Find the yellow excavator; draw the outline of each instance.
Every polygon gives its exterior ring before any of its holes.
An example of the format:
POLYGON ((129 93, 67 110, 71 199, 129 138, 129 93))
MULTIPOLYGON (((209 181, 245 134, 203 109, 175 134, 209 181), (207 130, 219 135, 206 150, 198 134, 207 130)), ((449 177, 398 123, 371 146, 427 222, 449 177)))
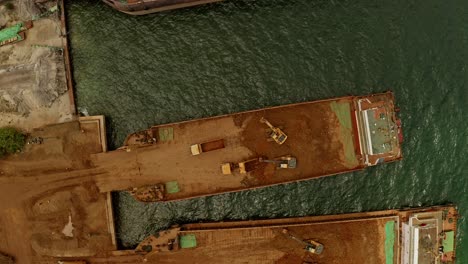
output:
POLYGON ((287 137, 287 136, 280 128, 276 127, 275 127, 267 120, 263 117, 260 120, 260 122, 265 124, 269 127, 270 133, 269 132, 269 137, 277 143, 281 145, 282 144, 286 141, 287 137))
POLYGON ((313 240, 304 240, 300 238, 291 232, 286 228, 282 228, 282 233, 287 237, 299 243, 304 246, 304 250, 305 250, 310 253, 315 254, 320 254, 323 252, 324 248, 322 244, 317 242, 313 240))

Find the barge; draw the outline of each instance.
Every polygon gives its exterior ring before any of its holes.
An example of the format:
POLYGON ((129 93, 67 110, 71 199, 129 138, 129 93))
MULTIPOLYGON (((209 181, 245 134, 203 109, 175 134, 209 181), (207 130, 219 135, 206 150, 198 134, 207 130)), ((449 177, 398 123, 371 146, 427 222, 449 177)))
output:
POLYGON ((244 190, 311 179, 360 170, 370 166, 400 160, 402 157, 400 145, 402 141, 400 122, 396 115, 393 92, 363 96, 351 96, 268 108, 221 116, 156 126, 127 136, 123 147, 115 151, 93 155, 93 162, 106 176, 96 178, 97 184, 101 192, 128 190, 140 201, 149 202, 178 200, 244 190), (215 141, 223 142, 222 148, 193 155, 194 146, 215 141), (114 181, 107 180, 108 177, 119 179, 114 181))
POLYGON ((127 14, 134 15, 142 15, 164 11, 194 6, 222 1, 223 0, 102 0, 107 4, 117 10, 127 14))
POLYGON ((454 263, 458 215, 455 206, 441 206, 440 207, 422 208, 403 210, 391 210, 363 213, 264 220, 190 224, 174 227, 147 238, 140 243, 133 254, 142 255, 144 263, 256 263, 298 264, 309 263, 371 263, 394 264, 431 264, 454 263), (322 247, 320 252, 311 252, 307 246, 313 242, 322 247))

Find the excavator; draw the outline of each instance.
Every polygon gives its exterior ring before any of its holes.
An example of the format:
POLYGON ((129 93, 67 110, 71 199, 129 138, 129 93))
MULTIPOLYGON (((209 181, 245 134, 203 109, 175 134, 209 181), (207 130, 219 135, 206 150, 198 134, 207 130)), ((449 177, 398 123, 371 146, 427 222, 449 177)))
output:
POLYGON ((295 168, 296 168, 297 162, 296 158, 289 155, 285 156, 283 156, 276 158, 272 160, 268 159, 263 159, 265 158, 261 157, 259 159, 260 162, 268 163, 271 163, 276 164, 276 168, 280 169, 295 168))
POLYGON ((267 120, 263 117, 260 120, 260 122, 266 124, 269 128, 269 137, 276 142, 276 143, 281 145, 282 144, 286 141, 287 137, 287 136, 280 128, 276 127, 275 127, 267 120))
POLYGON ((296 235, 289 231, 287 228, 283 228, 282 231, 283 234, 290 239, 291 239, 299 243, 304 246, 304 250, 305 250, 310 253, 315 254, 320 254, 323 252, 324 246, 320 243, 317 242, 313 240, 305 240, 300 238, 296 235))
POLYGON ((239 169, 240 174, 245 174, 249 172, 253 171, 261 167, 263 163, 271 163, 275 164, 277 169, 291 169, 296 168, 297 161, 295 157, 289 155, 271 159, 272 160, 262 157, 260 157, 251 159, 237 163, 224 163, 221 165, 222 173, 226 175, 232 174, 235 169, 239 169))

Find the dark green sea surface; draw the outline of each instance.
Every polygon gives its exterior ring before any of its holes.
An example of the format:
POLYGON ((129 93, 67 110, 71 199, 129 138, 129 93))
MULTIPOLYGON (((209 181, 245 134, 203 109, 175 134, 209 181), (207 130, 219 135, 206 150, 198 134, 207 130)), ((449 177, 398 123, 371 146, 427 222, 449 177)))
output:
POLYGON ((174 224, 208 221, 286 217, 343 213, 456 203, 461 214, 457 236, 457 263, 468 263, 467 215, 468 211, 468 1, 407 0, 393 1, 360 0, 356 1, 274 0, 235 0, 194 8, 139 17, 132 17, 113 10, 98 1, 68 1, 68 14, 77 102, 80 110, 92 114, 104 114, 109 120, 109 139, 111 147, 119 146, 127 134, 153 125, 235 112, 263 107, 349 95, 361 95, 393 90, 400 108, 405 137, 403 161, 369 168, 365 171, 257 190, 164 204, 145 205, 135 201, 125 193, 115 194, 118 239, 122 247, 131 248, 148 235, 174 224))

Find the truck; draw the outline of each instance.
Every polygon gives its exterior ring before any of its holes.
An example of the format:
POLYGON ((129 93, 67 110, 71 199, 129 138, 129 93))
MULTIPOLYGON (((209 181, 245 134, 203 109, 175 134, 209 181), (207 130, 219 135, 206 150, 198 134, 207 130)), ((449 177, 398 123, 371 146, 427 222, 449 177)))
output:
POLYGON ((255 158, 245 161, 241 162, 237 165, 239 165, 239 170, 241 174, 245 174, 251 171, 255 170, 259 168, 262 162, 261 163, 261 158, 255 158))
POLYGON ((258 157, 256 158, 255 158, 244 161, 237 163, 233 163, 227 162, 229 163, 224 163, 221 165, 222 173, 226 175, 228 175, 232 174, 235 169, 239 169, 240 174, 245 174, 249 172, 253 171, 261 167, 263 157, 258 157))
POLYGON ((221 164, 221 169, 223 174, 228 175, 232 174, 234 169, 239 169, 240 174, 245 174, 249 172, 253 171, 263 166, 261 164, 270 163, 275 164, 277 169, 292 169, 296 168, 297 162, 296 158, 290 155, 286 155, 272 159, 268 159, 265 157, 259 157, 251 159, 237 163, 229 163, 231 162, 221 164))
POLYGON ((202 153, 216 150, 225 148, 224 139, 217 139, 219 140, 215 140, 207 142, 196 144, 192 145, 190 149, 193 156, 198 155, 202 153))

